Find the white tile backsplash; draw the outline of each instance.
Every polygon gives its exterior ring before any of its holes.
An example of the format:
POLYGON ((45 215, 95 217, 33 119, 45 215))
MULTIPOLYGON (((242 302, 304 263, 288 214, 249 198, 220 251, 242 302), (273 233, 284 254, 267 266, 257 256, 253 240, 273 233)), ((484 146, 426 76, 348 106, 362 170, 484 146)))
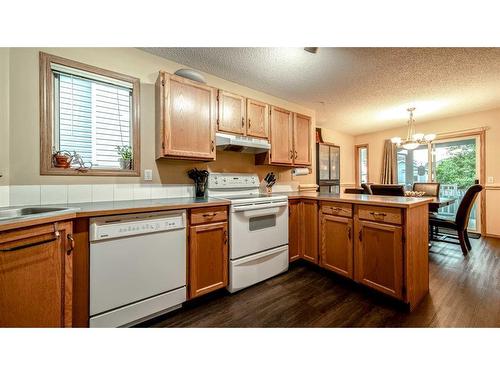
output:
POLYGON ((10 187, 7 185, 3 186, 0 186, 0 207, 9 206, 10 198, 10 187))
POLYGON ((195 191, 193 185, 170 185, 148 184, 99 184, 89 185, 22 185, 0 186, 0 207, 5 206, 52 204, 59 204, 92 202, 159 199, 186 197, 193 197, 195 191))
POLYGON ((26 205, 39 205, 41 201, 40 193, 41 189, 40 185, 15 185, 10 187, 10 201, 9 205, 13 206, 26 205))
POLYGON ((133 200, 133 189, 134 185, 132 184, 115 184, 114 187, 114 199, 115 201, 128 200, 133 200))
POLYGON ((114 185, 106 184, 99 184, 97 185, 92 185, 92 202, 114 201, 114 185))
POLYGON ((133 199, 136 200, 146 200, 151 199, 151 185, 135 184, 133 186, 133 199))
POLYGON ((68 185, 68 203, 72 203, 91 202, 92 200, 92 185, 68 185))
POLYGON ((151 190, 151 199, 163 199, 167 198, 168 194, 168 187, 164 185, 152 185, 151 190))
POLYGON ((167 194, 168 198, 187 197, 191 197, 195 195, 195 190, 193 185, 167 185, 167 194))
POLYGON ((66 204, 68 201, 68 185, 41 185, 41 199, 40 203, 43 205, 50 204, 66 204))

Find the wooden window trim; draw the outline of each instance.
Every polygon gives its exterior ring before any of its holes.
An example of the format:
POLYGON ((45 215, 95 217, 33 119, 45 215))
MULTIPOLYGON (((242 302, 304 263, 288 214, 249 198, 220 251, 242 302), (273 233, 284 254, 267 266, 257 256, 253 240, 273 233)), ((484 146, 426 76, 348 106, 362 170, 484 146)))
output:
POLYGON ((359 150, 362 148, 366 148, 367 152, 367 182, 369 182, 369 144, 358 144, 354 146, 355 148, 355 171, 356 185, 359 186, 361 185, 360 176, 360 170, 359 161, 360 163, 359 156, 359 150))
POLYGON ((39 79, 40 85, 39 89, 40 103, 40 175, 83 176, 140 176, 140 79, 129 76, 75 61, 41 52, 39 54, 39 79), (92 73, 131 83, 133 86, 132 98, 133 102, 132 111, 133 109, 132 126, 133 164, 131 170, 108 169, 101 168, 84 171, 79 171, 72 168, 57 168, 53 166, 52 157, 53 143, 52 145, 53 123, 53 107, 54 109, 51 63, 55 63, 92 73))

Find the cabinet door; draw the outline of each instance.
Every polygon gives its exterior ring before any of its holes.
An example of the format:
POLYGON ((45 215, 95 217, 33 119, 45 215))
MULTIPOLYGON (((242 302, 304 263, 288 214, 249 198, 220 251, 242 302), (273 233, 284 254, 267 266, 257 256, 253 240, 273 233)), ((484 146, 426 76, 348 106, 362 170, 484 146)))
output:
POLYGON ((219 131, 243 135, 246 134, 245 129, 246 129, 245 122, 245 98, 241 96, 221 90, 219 90, 217 98, 218 100, 218 114, 217 125, 219 131))
POLYGON ((296 260, 300 258, 300 245, 301 235, 300 237, 301 224, 300 219, 301 215, 300 211, 301 205, 300 201, 296 200, 291 200, 289 203, 289 262, 296 260))
POLYGON ((164 106, 167 112, 164 118, 164 152, 165 156, 193 159, 210 160, 215 159, 216 90, 214 88, 172 75, 166 75, 164 82, 164 106))
POLYGON ((317 264, 319 259, 318 252, 318 206, 316 200, 304 200, 301 202, 302 208, 302 215, 299 226, 302 227, 302 231, 301 252, 303 259, 311 262, 317 264))
POLYGON ((190 298, 196 297, 227 286, 228 282, 228 242, 227 221, 220 223, 208 224, 193 226, 190 229, 189 269, 189 294, 190 298))
POLYGON ((389 295, 401 299, 403 292, 403 255, 402 228, 398 226, 365 221, 363 220, 356 220, 357 234, 355 252, 355 280, 389 295))
POLYGON ((257 101, 251 99, 247 99, 247 135, 249 136, 263 138, 269 138, 269 117, 268 115, 269 111, 269 107, 267 104, 257 101))
POLYGON ((271 107, 271 121, 270 125, 271 129, 271 155, 270 159, 271 163, 292 165, 293 161, 293 147, 292 143, 293 139, 293 116, 292 112, 276 107, 271 107))
POLYGON ((311 123, 311 119, 310 117, 298 114, 295 114, 294 119, 294 128, 293 137, 294 143, 294 164, 297 165, 309 166, 312 164, 311 139, 312 134, 311 123))
POLYGON ((48 224, 2 233, 0 244, 0 327, 71 327, 72 285, 72 253, 68 235, 71 235, 71 222, 61 224, 48 224))
POLYGON ((352 219, 331 215, 321 214, 320 235, 320 263, 321 267, 325 268, 350 278, 353 278, 353 243, 352 239, 353 229, 353 223, 352 219))

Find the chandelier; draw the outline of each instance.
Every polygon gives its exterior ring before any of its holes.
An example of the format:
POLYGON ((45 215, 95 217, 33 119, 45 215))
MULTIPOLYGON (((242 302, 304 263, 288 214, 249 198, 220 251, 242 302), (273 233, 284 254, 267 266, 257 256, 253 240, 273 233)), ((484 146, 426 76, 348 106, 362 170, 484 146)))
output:
POLYGON ((394 137, 390 139, 392 143, 407 150, 413 150, 422 145, 427 144, 431 142, 436 138, 436 134, 429 134, 425 135, 422 133, 415 133, 415 121, 413 117, 413 113, 415 110, 415 106, 407 109, 409 113, 408 128, 407 138, 403 140, 399 137, 394 137))

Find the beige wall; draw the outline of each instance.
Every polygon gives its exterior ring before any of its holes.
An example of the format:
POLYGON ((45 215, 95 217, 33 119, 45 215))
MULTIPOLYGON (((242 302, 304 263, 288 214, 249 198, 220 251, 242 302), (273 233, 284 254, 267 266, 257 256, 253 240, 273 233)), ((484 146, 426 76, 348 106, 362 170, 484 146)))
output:
POLYGON ((10 50, 7 48, 0 48, 0 176, 0 185, 9 185, 9 54, 10 50))
MULTIPOLYGON (((500 108, 483 111, 419 124, 417 116, 417 131, 424 133, 441 133, 464 130, 473 128, 486 127, 490 128, 486 131, 486 157, 485 164, 486 168, 485 175, 494 177, 494 183, 487 183, 488 180, 485 181, 488 189, 500 186, 500 108)), ((383 146, 384 140, 395 136, 406 137, 407 127, 402 127, 381 132, 359 135, 355 137, 355 144, 369 144, 369 176, 370 182, 380 182, 380 176, 382 164, 383 146)), ((499 206, 495 202, 500 201, 500 190, 487 190, 486 197, 486 215, 487 233, 500 235, 500 211, 494 207, 499 206)))
MULTIPOLYGON (((178 64, 133 48, 10 48, 10 185, 35 184, 138 183, 141 178, 125 177, 79 177, 39 176, 39 133, 38 54, 40 50, 49 53, 133 76, 141 79, 141 169, 153 169, 153 183, 191 183, 184 172, 193 167, 207 167, 212 171, 253 171, 255 167, 252 155, 222 152, 217 152, 217 161, 209 163, 161 160, 155 162, 154 153, 154 85, 159 69, 172 73, 183 66, 178 64)), ((315 115, 313 111, 296 104, 242 86, 205 73, 207 84, 311 116, 315 127, 315 115)), ((290 168, 258 166, 256 169, 262 178, 270 169, 279 175, 278 182, 284 182, 292 180, 290 168)), ((299 182, 310 183, 315 181, 314 175, 293 178, 299 182)))
MULTIPOLYGON (((336 144, 340 146, 340 165, 341 183, 342 187, 346 186, 354 186, 355 182, 354 157, 354 145, 355 137, 351 135, 346 134, 327 128, 322 128, 322 133, 323 141, 336 144)), ((343 188, 340 190, 343 191, 343 188)))

